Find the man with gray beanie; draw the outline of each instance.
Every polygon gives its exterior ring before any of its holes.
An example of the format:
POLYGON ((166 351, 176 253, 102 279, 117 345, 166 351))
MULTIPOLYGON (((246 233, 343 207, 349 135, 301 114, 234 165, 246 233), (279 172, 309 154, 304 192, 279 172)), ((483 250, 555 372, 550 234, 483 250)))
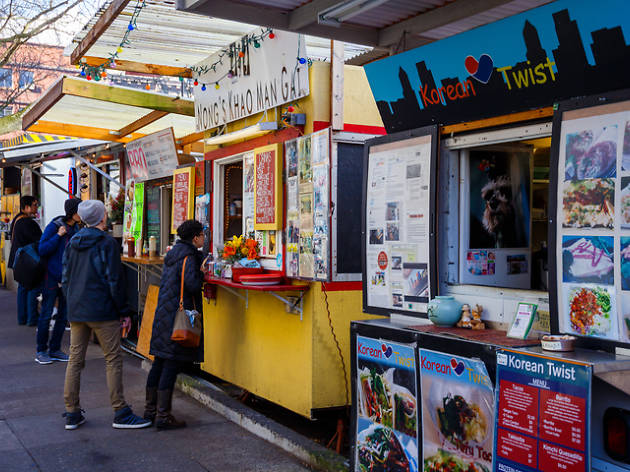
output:
POLYGON ((62 262, 64 252, 72 236, 77 232, 80 219, 77 213, 80 200, 75 198, 70 198, 64 202, 65 215, 55 217, 46 227, 40 239, 38 249, 40 256, 46 260, 46 272, 42 289, 42 306, 37 328, 35 361, 40 364, 50 364, 54 361, 66 362, 69 356, 61 350, 61 342, 67 323, 66 300, 61 290, 62 262), (49 344, 49 326, 56 300, 57 302, 57 314, 49 344))
POLYGON ((63 265, 62 288, 68 302, 68 317, 71 327, 70 354, 66 371, 64 391, 66 430, 74 430, 85 422, 80 405, 80 378, 92 329, 96 335, 105 358, 107 381, 111 403, 115 413, 112 427, 123 429, 136 429, 150 426, 151 422, 135 415, 125 401, 123 394, 123 362, 120 346, 121 333, 120 320, 128 316, 125 288, 122 282, 122 269, 119 246, 112 236, 106 233, 106 219, 104 203, 96 200, 90 200, 79 203, 78 213, 86 227, 73 236, 64 255, 63 265))

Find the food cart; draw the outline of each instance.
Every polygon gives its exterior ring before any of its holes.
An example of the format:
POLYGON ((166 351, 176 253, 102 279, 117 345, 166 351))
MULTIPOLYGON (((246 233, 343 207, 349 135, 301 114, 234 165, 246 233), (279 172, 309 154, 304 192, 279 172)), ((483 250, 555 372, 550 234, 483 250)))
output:
POLYGON ((625 2, 611 1, 596 7, 591 3, 559 1, 365 66, 366 73, 389 135, 366 142, 363 195, 363 308, 366 313, 389 315, 386 319, 352 322, 353 439, 352 452, 353 470, 456 471, 629 470, 628 415, 630 408, 627 304, 624 197, 628 193, 624 160, 630 115, 627 64, 616 69, 614 56, 628 50, 621 30, 627 26, 625 2), (463 303, 471 306, 487 329, 454 327, 463 303), (542 335, 560 335, 549 344, 542 335))

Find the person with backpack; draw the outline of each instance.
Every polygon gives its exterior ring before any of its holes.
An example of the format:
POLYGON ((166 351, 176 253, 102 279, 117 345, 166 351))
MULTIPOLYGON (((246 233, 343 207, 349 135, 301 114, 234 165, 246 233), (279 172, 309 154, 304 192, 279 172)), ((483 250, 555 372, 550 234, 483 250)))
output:
MULTIPOLYGON (((13 219, 10 226, 10 233, 11 245, 8 263, 9 268, 14 268, 15 258, 18 249, 38 242, 42 234, 41 228, 34 218, 37 214, 38 208, 38 200, 32 196, 26 195, 21 197, 20 202, 20 211, 13 219)), ((36 326, 38 321, 37 304, 37 297, 40 291, 31 287, 18 283, 17 296, 17 309, 18 325, 36 326)))
POLYGON ((80 220, 77 210, 81 200, 72 197, 64 202, 65 215, 58 216, 47 225, 39 242, 39 255, 47 260, 42 292, 43 296, 41 311, 39 318, 36 340, 36 354, 35 361, 42 365, 50 364, 54 361, 68 362, 68 355, 61 350, 61 343, 67 322, 66 300, 61 289, 62 267, 63 254, 71 238, 78 230, 78 224, 80 220), (49 326, 56 300, 57 302, 57 314, 49 344, 49 326))
POLYGON ((201 310, 203 277, 201 270, 202 254, 199 250, 204 244, 203 224, 195 220, 186 220, 177 229, 179 239, 165 257, 158 298, 154 319, 150 344, 150 354, 155 356, 146 384, 146 400, 144 418, 155 423, 158 429, 173 429, 185 427, 187 423, 177 420, 171 413, 172 395, 178 373, 182 371, 187 364, 203 361, 203 343, 198 347, 186 347, 171 339, 176 315, 181 302, 185 310, 201 310))
POLYGON ((62 289, 68 303, 68 317, 71 327, 70 354, 65 376, 64 391, 66 430, 74 430, 85 422, 79 396, 81 371, 85 364, 85 357, 92 331, 94 331, 105 358, 106 375, 110 399, 114 412, 113 428, 122 429, 135 429, 148 427, 152 423, 135 415, 125 401, 123 393, 123 361, 121 353, 121 320, 128 320, 129 315, 123 278, 119 244, 106 231, 106 217, 104 204, 96 200, 86 200, 78 205, 78 214, 86 227, 78 231, 70 241, 63 256, 62 289))

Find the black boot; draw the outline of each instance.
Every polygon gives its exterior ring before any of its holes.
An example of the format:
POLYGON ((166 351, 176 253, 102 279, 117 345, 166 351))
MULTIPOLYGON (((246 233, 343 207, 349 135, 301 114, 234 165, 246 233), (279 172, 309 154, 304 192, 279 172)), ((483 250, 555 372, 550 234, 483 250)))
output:
POLYGON ((150 421, 154 425, 155 421, 157 410, 157 406, 158 392, 157 387, 146 387, 146 395, 145 408, 143 416, 144 419, 150 421))
POLYGON ((176 420, 171 413, 171 405, 173 390, 158 390, 157 395, 157 407, 156 427, 159 429, 176 429, 186 427, 186 422, 176 420))

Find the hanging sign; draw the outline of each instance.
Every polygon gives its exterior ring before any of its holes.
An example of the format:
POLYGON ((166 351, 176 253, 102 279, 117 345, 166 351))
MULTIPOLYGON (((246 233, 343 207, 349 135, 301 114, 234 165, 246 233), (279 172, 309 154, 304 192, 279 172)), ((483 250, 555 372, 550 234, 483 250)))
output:
POLYGON ((415 344, 410 345, 394 343, 388 341, 357 336, 356 369, 356 397, 353 403, 356 407, 356 453, 354 470, 360 471, 383 470, 417 472, 421 470, 418 465, 418 434, 417 389, 415 351, 415 344))
POLYGON ((422 399, 422 446, 424 471, 456 470, 469 471, 488 471, 492 466, 493 451, 492 447, 494 414, 494 389, 485 365, 481 360, 466 358, 428 350, 420 349, 420 372, 422 399))
POLYGON ((171 175, 178 164, 177 154, 173 129, 169 128, 153 133, 127 143, 126 149, 130 170, 134 179, 140 181, 154 179, 171 175))
POLYGON ((281 145, 275 144, 255 149, 254 166, 254 226, 255 230, 273 230, 280 229, 282 224, 282 162, 281 145))
POLYGON ((526 472, 560 470, 570 472, 585 472, 590 470, 590 429, 591 367, 581 363, 533 354, 508 350, 497 351, 497 368, 495 402, 496 412, 494 443, 495 454, 494 471, 526 472))
MULTIPOLYGON (((68 193, 73 196, 76 195, 77 191, 77 171, 75 167, 71 167, 68 172, 68 193)), ((28 193, 24 193, 24 189, 23 191, 24 195, 28 193)))
POLYGON ((194 189, 195 167, 187 167, 180 169, 175 169, 173 176, 173 186, 172 223, 171 232, 174 234, 179 226, 185 221, 194 217, 194 210, 195 206, 194 197, 194 189))
POLYGON ((630 3, 626 0, 558 0, 513 16, 365 65, 366 73, 387 133, 411 129, 434 123, 445 124, 475 120, 534 108, 547 107, 563 99, 630 87, 630 62, 623 58, 629 48, 624 30, 630 29, 630 3))
POLYGON ((257 29, 229 46, 228 50, 220 51, 195 65, 194 70, 208 70, 194 75, 197 85, 193 88, 195 107, 196 129, 200 131, 214 128, 298 99, 307 96, 309 92, 308 65, 306 59, 306 47, 303 35, 274 30, 272 35, 264 34, 262 39, 256 41, 257 47, 248 40, 252 35, 260 35, 261 30, 257 29))

